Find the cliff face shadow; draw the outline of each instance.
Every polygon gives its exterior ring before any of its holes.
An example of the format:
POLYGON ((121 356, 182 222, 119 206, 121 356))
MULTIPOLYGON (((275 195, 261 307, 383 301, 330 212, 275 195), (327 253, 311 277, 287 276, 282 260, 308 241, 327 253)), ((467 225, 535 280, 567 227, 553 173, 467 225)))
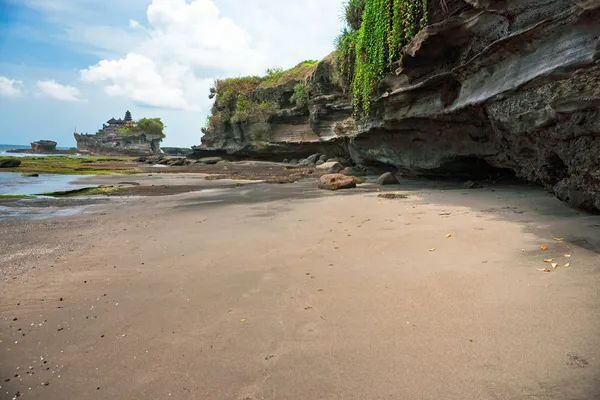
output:
POLYGON ((525 230, 552 242, 556 238, 575 246, 600 254, 600 215, 593 214, 573 207, 561 201, 540 187, 529 183, 513 180, 497 183, 484 183, 482 188, 474 189, 466 189, 463 182, 422 180, 405 180, 395 188, 419 195, 424 198, 423 202, 432 204, 465 207, 482 216, 514 222, 521 224, 525 230))
POLYGON ((566 243, 600 254, 600 216, 573 208, 537 186, 514 180, 497 183, 484 183, 481 189, 466 189, 463 182, 445 180, 403 179, 400 184, 381 188, 373 184, 362 185, 356 189, 333 192, 318 189, 316 179, 308 179, 291 184, 280 185, 266 184, 254 184, 237 188, 209 191, 188 195, 176 209, 180 211, 193 211, 233 205, 241 205, 257 209, 253 217, 273 217, 278 213, 289 211, 296 203, 312 201, 324 197, 374 195, 379 192, 397 192, 422 198, 418 202, 422 204, 435 204, 441 207, 447 206, 466 207, 483 218, 490 217, 522 224, 523 229, 551 242, 556 238, 560 238, 566 243), (272 203, 267 211, 261 205, 265 203, 272 203))

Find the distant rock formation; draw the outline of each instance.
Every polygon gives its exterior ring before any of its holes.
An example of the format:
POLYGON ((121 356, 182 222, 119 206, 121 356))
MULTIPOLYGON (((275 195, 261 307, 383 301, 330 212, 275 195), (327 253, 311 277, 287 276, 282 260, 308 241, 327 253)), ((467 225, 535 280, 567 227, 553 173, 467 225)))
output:
POLYGON ((33 152, 39 153, 52 152, 56 150, 57 142, 49 140, 42 140, 35 142, 31 142, 31 147, 33 152))
POLYGON ((180 155, 187 156, 192 154, 192 149, 188 147, 189 148, 168 147, 162 147, 162 152, 167 155, 180 155))
POLYGON ((7 153, 14 153, 37 154, 46 154, 61 155, 76 154, 77 150, 74 148, 67 150, 56 150, 57 143, 56 141, 48 140, 39 140, 41 141, 31 142, 31 148, 27 149, 15 149, 7 150, 7 153))
POLYGON ((228 93, 231 86, 215 87, 216 100, 211 119, 198 150, 261 158, 297 158, 318 152, 344 152, 358 165, 390 165, 405 173, 466 179, 493 178, 506 171, 544 186, 562 200, 588 210, 600 211, 600 7, 600 0, 524 0, 520 1, 432 0, 429 4, 429 25, 422 29, 403 50, 393 69, 378 84, 371 101, 368 119, 357 121, 352 117, 352 99, 343 93, 329 56, 305 75, 271 86, 260 82, 249 92, 228 93), (250 118, 230 118, 245 97, 274 104, 273 111, 250 118), (294 87, 299 84, 306 85, 307 100, 301 104, 293 103, 294 87))
POLYGON ((128 109, 125 115, 125 119, 118 119, 112 118, 104 124, 102 129, 93 135, 75 133, 74 136, 77 142, 77 150, 81 153, 105 155, 143 156, 157 154, 161 152, 160 144, 164 137, 163 130, 164 127, 159 118, 149 119, 144 118, 136 122, 132 120, 131 114, 128 109))

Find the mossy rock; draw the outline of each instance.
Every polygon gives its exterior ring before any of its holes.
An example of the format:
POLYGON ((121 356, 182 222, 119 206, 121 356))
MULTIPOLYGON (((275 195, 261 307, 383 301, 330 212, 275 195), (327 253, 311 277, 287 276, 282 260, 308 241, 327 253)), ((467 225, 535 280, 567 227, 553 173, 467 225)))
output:
POLYGON ((33 172, 29 172, 27 173, 22 173, 21 176, 24 177, 39 177, 39 173, 33 172))

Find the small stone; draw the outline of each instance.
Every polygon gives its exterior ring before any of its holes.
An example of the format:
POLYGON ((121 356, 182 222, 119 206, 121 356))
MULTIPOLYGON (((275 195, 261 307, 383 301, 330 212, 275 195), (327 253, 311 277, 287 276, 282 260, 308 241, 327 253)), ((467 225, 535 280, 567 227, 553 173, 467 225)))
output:
POLYGON ((354 166, 350 167, 348 167, 341 171, 340 173, 347 176, 361 177, 366 175, 366 172, 358 167, 354 166))
POLYGON ((382 186, 387 185, 394 185, 399 183, 397 179, 391 172, 387 172, 379 177, 377 181, 378 184, 382 186))
POLYGON ((306 159, 310 164, 316 164, 316 162, 320 159, 321 155, 319 154, 314 154, 312 155, 306 159))
POLYGON ((319 165, 318 164, 316 169, 321 172, 324 172, 328 174, 336 174, 343 170, 344 168, 340 163, 336 162, 327 162, 319 165))
POLYGON ((464 187, 468 189, 479 189, 484 187, 480 184, 474 181, 471 180, 464 183, 464 187))

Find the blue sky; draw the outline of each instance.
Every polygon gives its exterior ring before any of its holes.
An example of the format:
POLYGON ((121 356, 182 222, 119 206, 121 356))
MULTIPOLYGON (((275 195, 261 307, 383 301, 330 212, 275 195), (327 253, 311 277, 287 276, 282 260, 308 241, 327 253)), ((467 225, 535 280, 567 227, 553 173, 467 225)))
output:
POLYGON ((189 146, 200 143, 201 130, 211 106, 207 91, 215 78, 263 73, 266 68, 275 66, 290 67, 305 59, 320 59, 332 51, 334 38, 340 29, 341 0, 5 0, 0 0, 0 119, 0 144, 24 144, 41 139, 56 139, 60 146, 74 146, 73 131, 93 133, 109 118, 122 117, 128 108, 135 118, 160 116, 167 126, 165 146, 189 146))

